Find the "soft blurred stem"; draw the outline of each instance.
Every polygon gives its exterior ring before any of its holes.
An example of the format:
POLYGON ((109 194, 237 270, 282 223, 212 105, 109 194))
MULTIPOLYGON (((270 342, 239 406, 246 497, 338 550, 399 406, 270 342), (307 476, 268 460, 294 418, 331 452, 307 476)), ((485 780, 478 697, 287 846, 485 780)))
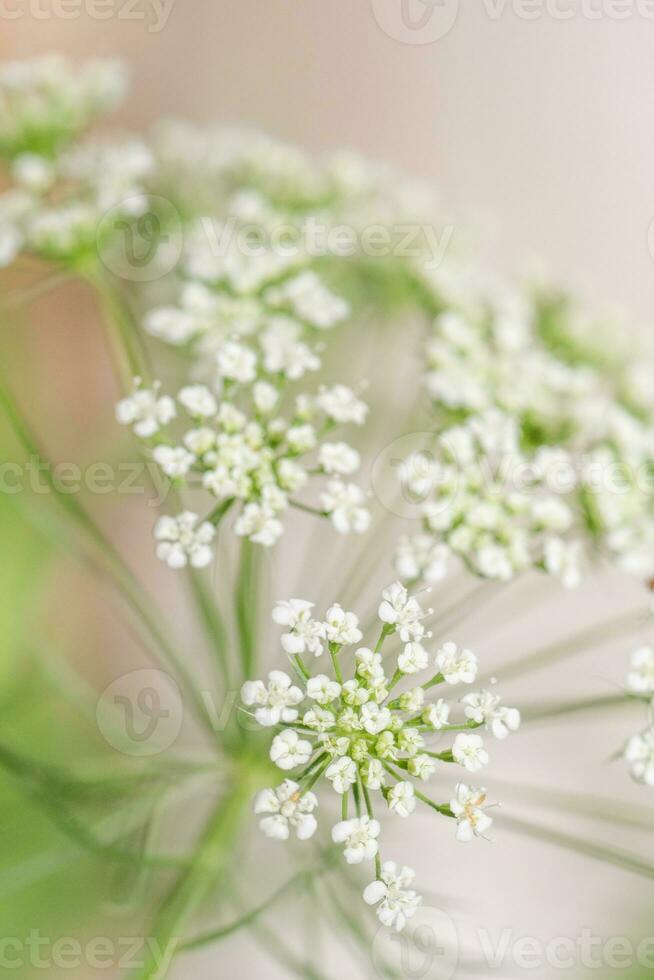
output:
POLYGON ((532 670, 537 670, 568 657, 577 655, 591 648, 596 644, 603 644, 613 638, 627 635, 642 626, 645 612, 642 608, 619 615, 598 626, 594 626, 581 631, 561 641, 551 644, 518 658, 502 667, 493 670, 491 674, 479 678, 478 683, 488 682, 491 677, 506 679, 513 679, 532 670))
POLYGON ((54 478, 52 465, 43 455, 35 438, 30 431, 7 388, 0 379, 0 406, 5 412, 11 427, 19 442, 28 456, 39 464, 40 472, 54 498, 73 525, 92 541, 98 556, 98 561, 111 578, 123 598, 144 628, 152 643, 152 649, 168 668, 173 671, 188 697, 201 723, 213 734, 212 721, 195 683, 193 676, 168 640, 166 630, 160 627, 161 613, 144 591, 136 577, 92 518, 73 496, 61 492, 54 478))
POLYGON ((306 890, 310 885, 312 878, 324 874, 327 868, 319 867, 311 870, 302 871, 292 877, 281 886, 266 900, 232 922, 218 929, 201 934, 183 943, 180 949, 185 950, 194 949, 220 940, 251 924, 267 911, 284 896, 296 888, 302 891, 306 890))
POLYGON ((243 762, 226 794, 208 821, 205 830, 192 858, 189 870, 178 877, 163 900, 149 934, 153 941, 148 947, 147 959, 143 967, 133 972, 131 980, 161 980, 166 974, 161 972, 160 963, 150 947, 154 945, 156 952, 165 956, 174 955, 179 948, 184 930, 189 920, 217 883, 232 859, 234 844, 242 829, 244 813, 248 806, 258 773, 243 762))
POLYGON ((642 859, 637 855, 611 848, 583 838, 542 826, 538 823, 510 815, 504 811, 498 825, 525 836, 538 839, 542 841, 612 865, 616 867, 650 879, 654 879, 654 865, 642 859))
POLYGON ((101 272, 94 270, 86 273, 85 277, 97 294, 115 353, 117 368, 125 386, 130 389, 133 377, 141 377, 146 383, 151 381, 151 374, 147 352, 140 340, 140 335, 133 318, 123 299, 115 288, 109 284, 101 272))
POLYGON ((241 546, 241 558, 239 566, 235 600, 239 646, 239 651, 245 680, 252 677, 256 659, 255 643, 256 645, 258 604, 257 583, 259 565, 255 552, 255 547, 247 538, 243 538, 241 546))
POLYGON ((531 706, 526 706, 521 710, 522 722, 539 722, 557 719, 563 716, 586 712, 619 708, 623 708, 637 704, 643 705, 648 703, 648 699, 639 698, 623 692, 616 694, 571 701, 531 706))

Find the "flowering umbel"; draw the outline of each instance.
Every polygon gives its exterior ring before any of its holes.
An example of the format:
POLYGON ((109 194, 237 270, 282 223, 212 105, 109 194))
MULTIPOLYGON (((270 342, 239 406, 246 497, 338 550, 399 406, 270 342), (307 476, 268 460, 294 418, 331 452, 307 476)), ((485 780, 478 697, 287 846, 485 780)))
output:
POLYGON ((433 653, 428 652, 431 636, 425 621, 431 613, 397 581, 383 591, 378 611, 379 631, 374 647, 360 646, 363 636, 357 616, 336 603, 317 619, 312 602, 298 598, 276 603, 272 619, 285 629, 280 641, 297 677, 296 683, 283 671, 273 670, 266 681, 247 681, 240 692, 244 708, 273 733, 269 757, 282 771, 294 773, 279 786, 261 791, 255 799, 255 813, 265 815, 259 824, 266 836, 287 840, 293 828, 300 839, 310 838, 318 826, 313 813, 319 802, 313 789, 326 782, 341 799, 341 819, 332 826, 331 837, 349 864, 375 862, 376 878, 364 891, 365 902, 376 907, 381 922, 400 931, 421 902, 412 886, 414 871, 380 859, 380 803, 399 818, 408 818, 420 803, 457 822, 456 838, 461 842, 484 836, 493 822, 486 808, 486 790, 461 781, 455 786, 451 802, 436 803, 420 789, 440 767, 458 766, 473 775, 490 761, 481 729, 501 740, 520 726, 518 709, 503 707, 498 696, 486 690, 470 692, 451 702, 444 694, 459 685, 474 685, 478 661, 472 652, 448 641, 433 653), (313 663, 329 655, 332 671, 313 673, 313 663), (414 675, 431 671, 431 676, 417 684, 414 675), (442 743, 443 736, 453 739, 445 748, 442 743), (460 718, 452 718, 458 702, 460 718), (384 654, 384 644, 394 647, 384 654), (431 700, 432 691, 442 696, 431 700))

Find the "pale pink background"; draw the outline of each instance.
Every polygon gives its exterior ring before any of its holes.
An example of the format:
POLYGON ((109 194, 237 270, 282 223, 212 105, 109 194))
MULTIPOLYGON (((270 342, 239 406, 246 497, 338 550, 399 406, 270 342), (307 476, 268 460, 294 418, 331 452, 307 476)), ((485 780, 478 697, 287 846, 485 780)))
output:
MULTIPOLYGON (((166 115, 247 121, 316 150, 348 145, 435 181, 447 210, 464 218, 488 263, 500 269, 521 269, 535 261, 597 303, 619 305, 647 324, 654 304, 654 263, 648 251, 648 229, 654 214, 654 21, 626 20, 524 21, 507 9, 500 21, 489 18, 480 0, 462 0, 457 22, 447 36, 427 46, 398 43, 379 28, 369 0, 177 0, 165 30, 149 34, 143 21, 39 21, 29 18, 2 25, 0 55, 18 57, 56 48, 77 56, 120 54, 130 62, 134 91, 122 115, 123 124, 138 127, 166 115)), ((576 936, 585 925, 605 935, 641 936, 651 910, 651 882, 498 831, 496 845, 453 849, 450 836, 423 814, 414 818, 408 844, 404 826, 390 820, 386 838, 439 894, 454 894, 466 908, 457 920, 463 933, 478 922, 536 937, 576 936)), ((639 718, 615 714, 603 725, 589 719, 531 731, 495 751, 495 763, 487 778, 567 787, 647 804, 652 794, 632 786, 622 767, 604 763, 639 718)), ((613 606, 634 607, 639 592, 597 582, 578 598, 561 600, 555 592, 527 619, 519 591, 502 599, 489 615, 462 626, 457 635, 495 665, 577 624, 579 601, 585 618, 607 615, 613 606)), ((622 676, 631 638, 509 689, 513 700, 610 692, 622 676)), ((286 975, 264 961, 254 943, 239 937, 222 948, 180 962, 175 979, 236 974, 246 980, 286 975)), ((598 825, 593 836, 651 857, 644 840, 622 838, 608 826, 598 825)), ((353 980, 375 976, 371 964, 347 968, 353 980)), ((330 972, 336 975, 341 954, 336 942, 327 950, 330 972)), ((589 825, 570 820, 566 826, 584 836, 589 825)), ((538 817, 561 827, 558 816, 545 810, 538 817)), ((501 977, 514 975, 508 964, 501 977)))

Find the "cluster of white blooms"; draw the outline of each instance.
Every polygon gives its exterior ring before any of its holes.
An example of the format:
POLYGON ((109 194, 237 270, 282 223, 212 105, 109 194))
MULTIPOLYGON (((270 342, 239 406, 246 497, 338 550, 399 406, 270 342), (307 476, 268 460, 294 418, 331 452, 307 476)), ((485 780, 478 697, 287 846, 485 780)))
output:
POLYGON ((265 356, 259 348, 229 339, 215 353, 215 384, 190 384, 179 390, 175 399, 161 394, 159 386, 145 388, 137 378, 133 394, 119 402, 116 412, 119 423, 130 426, 136 435, 147 443, 153 459, 167 476, 181 487, 202 489, 214 497, 214 509, 208 519, 198 524, 198 515, 188 511, 174 519, 162 517, 155 529, 159 556, 175 569, 186 564, 186 558, 197 567, 210 563, 214 523, 235 502, 242 504, 234 526, 236 534, 270 548, 283 533, 282 514, 291 506, 308 507, 293 498, 314 476, 323 479, 319 508, 307 508, 329 519, 340 533, 364 533, 370 521, 364 490, 347 479, 360 466, 359 454, 345 442, 324 437, 345 422, 363 422, 367 407, 346 386, 322 387, 315 396, 302 394, 292 401, 290 415, 282 414, 283 391, 278 375, 267 373, 265 356))
POLYGON ((626 687, 630 696, 643 701, 648 705, 649 723, 646 729, 628 739, 624 751, 624 756, 629 765, 633 780, 654 787, 654 649, 650 646, 641 646, 631 653, 630 666, 626 679, 626 687))
POLYGON ((154 156, 144 143, 134 138, 111 143, 70 144, 99 116, 122 98, 126 88, 126 74, 121 63, 94 61, 75 69, 59 57, 48 57, 32 62, 8 63, 0 68, 0 155, 9 159, 12 187, 0 196, 0 267, 10 264, 22 250, 46 259, 83 265, 98 261, 98 250, 109 249, 120 228, 102 220, 110 210, 114 217, 136 218, 146 212, 149 206, 145 187, 154 170, 154 156))
POLYGON ((491 409, 447 430, 433 440, 433 448, 410 455, 400 467, 400 478, 421 512, 423 528, 418 535, 401 539, 396 554, 396 570, 404 580, 436 582, 447 574, 449 557, 456 556, 479 576, 504 581, 529 568, 541 568, 560 579, 566 587, 574 587, 580 580, 581 544, 568 536, 575 519, 570 504, 550 490, 547 481, 554 465, 568 465, 566 457, 553 459, 543 452, 530 462, 520 449, 516 419, 504 413, 491 409))
MULTIPOLYGON (((295 241, 290 233, 292 228, 301 228, 313 215, 323 230, 346 224, 349 229, 360 230, 370 226, 415 225, 430 218, 435 210, 433 192, 425 183, 408 179, 381 163, 368 160, 351 151, 342 151, 317 159, 300 148, 244 126, 198 125, 177 121, 160 124, 153 136, 153 145, 156 149, 163 191, 177 198, 185 211, 191 213, 215 213, 224 207, 226 197, 231 197, 229 211, 247 224, 258 224, 268 229, 283 225, 285 231, 284 244, 295 241)), ((313 253, 339 255, 337 247, 331 248, 316 235, 313 253)))
MULTIPOLYGON (((623 570, 647 580, 654 576, 654 508, 651 478, 654 467, 654 399, 649 381, 654 365, 651 346, 615 319, 590 316, 563 297, 543 290, 514 287, 485 278, 475 270, 447 263, 431 274, 419 269, 423 301, 434 320, 427 345, 425 384, 437 414, 438 425, 457 423, 497 409, 516 421, 520 450, 527 461, 537 467, 539 454, 558 455, 557 473, 571 478, 562 482, 548 480, 548 485, 567 498, 574 518, 574 536, 590 544, 599 543, 623 570)), ((575 553, 551 543, 541 557, 547 566, 570 583, 578 578, 575 553)), ((433 565, 422 543, 415 559, 404 556, 409 564, 433 565)))
POLYGON ((379 802, 398 817, 408 818, 420 802, 456 821, 456 836, 461 842, 484 836, 493 822, 486 809, 486 790, 458 781, 449 802, 435 803, 420 789, 441 765, 459 765, 468 774, 478 773, 490 760, 481 729, 501 740, 520 727, 519 711, 502 705, 500 697, 489 690, 472 691, 458 698, 459 712, 444 693, 453 687, 474 684, 478 667, 474 653, 447 641, 432 655, 425 646, 432 635, 425 628, 425 617, 431 613, 397 581, 384 590, 378 612, 380 629, 375 649, 359 645, 364 638, 356 615, 335 603, 322 618, 315 618, 313 603, 299 598, 276 603, 272 619, 285 630, 280 640, 298 680, 279 670, 271 670, 267 680, 247 681, 240 692, 244 708, 262 726, 274 730, 269 757, 282 771, 296 773, 275 789, 267 789, 256 795, 255 813, 265 815, 259 825, 267 836, 286 840, 293 829, 302 840, 311 836, 318 825, 312 813, 319 803, 313 789, 322 777, 341 798, 341 820, 331 827, 332 840, 343 847, 344 859, 351 864, 375 861, 376 879, 365 889, 364 901, 376 907, 381 922, 400 931, 421 900, 412 887, 413 871, 380 860, 379 838, 382 829, 373 806, 379 802), (333 671, 313 673, 310 662, 329 654, 333 671), (384 643, 394 643, 398 649, 384 656, 384 643), (432 671, 421 684, 414 675, 432 671), (430 700, 433 691, 442 695, 430 700))
POLYGON ((0 67, 0 155, 15 158, 27 153, 51 158, 59 148, 77 136, 95 119, 122 99, 126 90, 126 74, 123 64, 114 61, 92 60, 82 67, 73 67, 63 56, 48 55, 34 60, 5 62, 0 67))

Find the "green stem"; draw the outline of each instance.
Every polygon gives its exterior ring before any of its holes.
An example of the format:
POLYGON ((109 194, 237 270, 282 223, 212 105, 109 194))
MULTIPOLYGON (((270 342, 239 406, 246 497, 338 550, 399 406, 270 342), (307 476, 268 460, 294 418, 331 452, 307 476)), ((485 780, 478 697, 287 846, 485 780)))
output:
MULTIPOLYGON (((249 802, 253 780, 244 766, 241 777, 235 780, 230 791, 217 808, 207 824, 203 835, 193 857, 190 869, 178 877, 163 900, 149 934, 157 953, 176 954, 181 936, 189 920, 219 880, 233 856, 234 842, 242 829, 243 813, 249 802)), ((145 964, 132 973, 132 980, 162 980, 159 963, 149 945, 145 964)))
POLYGON ((256 567, 254 551, 254 545, 245 537, 242 542, 241 559, 238 576, 235 601, 241 662, 243 675, 245 679, 252 677, 256 660, 255 647, 257 599, 256 592, 256 567))
MULTIPOLYGON (((359 782, 363 795, 368 816, 371 820, 374 819, 374 814, 368 789, 359 772, 358 776, 359 782)), ((381 858, 378 850, 375 856, 375 861, 376 877, 381 878, 381 858)))
POLYGON ((336 679, 339 684, 343 685, 343 677, 339 661, 338 660, 338 656, 340 648, 336 645, 330 644, 330 654, 336 679))
POLYGON ((128 387, 134 377, 140 377, 147 383, 151 381, 151 373, 147 351, 141 341, 131 313, 120 295, 105 279, 100 273, 87 274, 87 279, 96 292, 117 354, 118 368, 125 382, 129 380, 128 387))
POLYGON ((13 398, 6 387, 0 381, 0 406, 4 409, 14 433, 28 456, 38 464, 40 472, 55 500, 70 522, 93 543, 100 567, 108 574, 118 591, 149 637, 153 651, 175 674, 190 700, 199 720, 213 735, 213 727, 209 713, 197 689, 191 672, 169 642, 166 630, 160 627, 161 614, 144 590, 136 577, 99 527, 75 497, 60 491, 54 478, 52 465, 42 453, 38 444, 17 408, 13 398))
POLYGON ((379 653, 381 650, 385 639, 389 635, 394 631, 394 627, 389 624, 384 624, 374 650, 375 653, 379 653))

